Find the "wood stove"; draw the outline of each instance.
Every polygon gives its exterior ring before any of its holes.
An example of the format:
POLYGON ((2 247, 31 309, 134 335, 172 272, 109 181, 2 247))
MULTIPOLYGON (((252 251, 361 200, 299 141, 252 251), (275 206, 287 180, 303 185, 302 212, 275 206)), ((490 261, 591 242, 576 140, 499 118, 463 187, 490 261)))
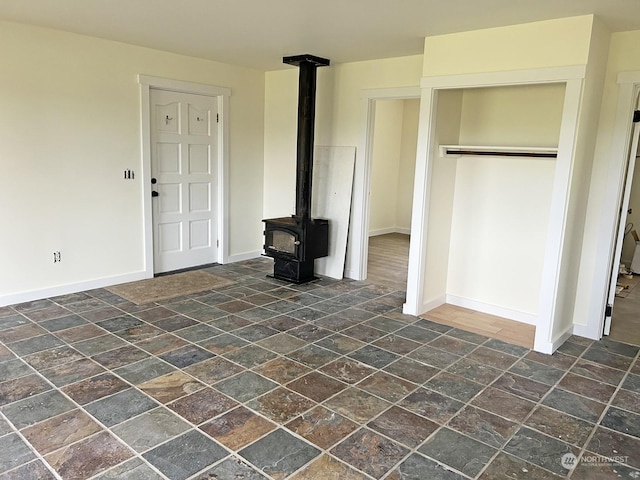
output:
POLYGON ((282 62, 299 67, 297 154, 296 185, 296 212, 290 217, 275 218, 262 220, 265 224, 265 255, 275 258, 273 277, 295 283, 304 283, 314 279, 314 259, 328 256, 329 221, 325 219, 311 219, 311 208, 315 107, 316 81, 316 71, 318 67, 330 65, 330 60, 307 54, 282 58, 282 62))

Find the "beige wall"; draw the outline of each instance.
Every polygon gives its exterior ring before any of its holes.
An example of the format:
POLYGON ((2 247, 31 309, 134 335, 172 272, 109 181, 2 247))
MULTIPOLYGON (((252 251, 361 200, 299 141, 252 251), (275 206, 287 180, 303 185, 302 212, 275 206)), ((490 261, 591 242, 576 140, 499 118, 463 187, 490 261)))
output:
POLYGON ((420 103, 419 99, 411 99, 407 100, 403 100, 403 124, 399 171, 399 183, 400 187, 398 190, 396 219, 398 227, 404 230, 410 230, 411 226, 411 221, 413 198, 413 185, 415 177, 415 170, 419 113, 420 103))
POLYGON ((0 26, 0 56, 2 60, 0 79, 0 157, 2 164, 0 179, 0 216, 3 220, 2 247, 0 251, 0 297, 73 285, 80 287, 87 282, 139 272, 143 269, 142 165, 138 73, 230 88, 230 208, 230 254, 260 251, 262 225, 264 72, 68 33, 4 22, 0 26), (130 168, 136 172, 135 181, 124 181, 122 171, 130 168), (53 251, 62 252, 62 263, 53 265, 53 251))
POLYGON ((408 233, 410 229, 416 149, 419 101, 415 100, 376 100, 375 105, 375 122, 372 157, 369 230, 371 235, 394 232, 408 233))
POLYGON ((594 252, 584 251, 584 233, 587 220, 587 207, 591 194, 589 189, 594 161, 594 152, 601 113, 602 99, 610 37, 610 32, 598 18, 594 18, 588 45, 588 56, 575 141, 576 148, 569 197, 567 216, 566 233, 562 254, 562 261, 557 298, 558 305, 556 317, 550 338, 554 340, 572 328, 573 324, 584 321, 581 312, 585 297, 593 296, 595 292, 580 286, 580 272, 584 255, 593 256, 594 252))
POLYGON ((430 37, 425 38, 423 76, 429 76, 506 71, 587 64, 593 16, 583 16, 480 30, 430 37))
POLYGON ((369 233, 374 235, 382 233, 390 233, 397 228, 397 214, 399 183, 399 174, 402 133, 402 124, 404 108, 403 102, 399 100, 378 100, 375 104, 375 122, 373 140, 370 194, 370 208, 369 233))

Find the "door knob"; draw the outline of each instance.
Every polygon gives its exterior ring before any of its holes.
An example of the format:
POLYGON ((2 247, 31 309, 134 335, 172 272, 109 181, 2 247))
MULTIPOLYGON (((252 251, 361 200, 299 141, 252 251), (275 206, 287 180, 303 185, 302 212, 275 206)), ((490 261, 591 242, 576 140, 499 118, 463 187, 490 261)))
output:
POLYGON ((160 194, 156 191, 152 191, 151 193, 152 197, 158 197, 159 195, 160 194))
POLYGON ((151 178, 151 182, 152 184, 156 184, 157 183, 157 179, 155 178, 151 178))

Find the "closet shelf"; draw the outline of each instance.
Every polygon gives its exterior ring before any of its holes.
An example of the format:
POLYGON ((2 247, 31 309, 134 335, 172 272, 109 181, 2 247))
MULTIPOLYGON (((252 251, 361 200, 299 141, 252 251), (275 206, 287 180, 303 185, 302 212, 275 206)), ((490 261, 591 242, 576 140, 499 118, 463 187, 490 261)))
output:
POLYGON ((479 156, 493 156, 516 157, 553 158, 557 158, 557 152, 559 150, 555 147, 524 147, 502 146, 479 146, 457 145, 439 145, 439 152, 441 157, 479 156))

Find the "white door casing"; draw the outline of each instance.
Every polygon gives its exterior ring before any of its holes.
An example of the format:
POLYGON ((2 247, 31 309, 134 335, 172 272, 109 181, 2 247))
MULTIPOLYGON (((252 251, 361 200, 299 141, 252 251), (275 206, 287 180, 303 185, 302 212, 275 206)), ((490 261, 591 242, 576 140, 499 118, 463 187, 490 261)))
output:
POLYGON ((638 108, 638 100, 640 93, 640 71, 619 72, 617 80, 618 86, 617 106, 612 134, 611 148, 608 153, 607 180, 604 189, 607 193, 602 200, 601 214, 597 236, 597 247, 594 257, 593 275, 589 285, 591 294, 586 312, 587 316, 585 325, 574 325, 574 334, 597 340, 601 338, 604 330, 606 306, 609 298, 611 275, 615 256, 617 227, 624 190, 625 175, 633 131, 633 111, 638 108))
MULTIPOLYGON (((625 175, 624 188, 621 201, 620 212, 617 232, 609 285, 608 300, 607 302, 609 307, 605 312, 605 320, 603 330, 603 335, 609 335, 611 326, 612 310, 615 300, 616 288, 621 258, 630 198, 633 180, 640 133, 640 123, 634 122, 631 136, 625 175)), ((640 99, 636 103, 640 109, 640 99)))
POLYGON ((214 215, 217 139, 216 117, 217 107, 215 99, 203 96, 152 89, 150 97, 151 115, 151 171, 154 196, 153 207, 154 271, 160 273, 211 263, 217 259, 217 235, 214 215))

